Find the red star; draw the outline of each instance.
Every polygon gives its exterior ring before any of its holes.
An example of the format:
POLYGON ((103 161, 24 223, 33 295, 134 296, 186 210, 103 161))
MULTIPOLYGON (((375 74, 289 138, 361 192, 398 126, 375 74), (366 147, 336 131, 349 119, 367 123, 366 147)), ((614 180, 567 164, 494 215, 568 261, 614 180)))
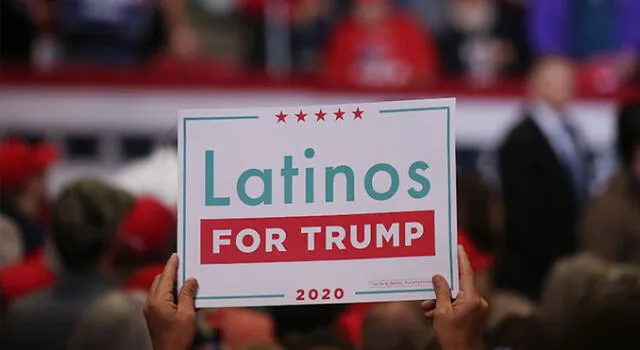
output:
POLYGON ((275 115, 277 118, 277 123, 281 122, 285 123, 286 121, 287 114, 284 114, 281 109, 280 113, 275 115))
POLYGON ((343 115, 346 113, 342 111, 341 111, 340 107, 337 112, 334 112, 334 114, 336 117, 335 121, 336 120, 344 120, 343 115))
POLYGON ((362 113, 363 115, 364 111, 360 110, 358 106, 356 110, 356 111, 351 112, 354 114, 354 120, 357 119, 362 119, 362 113))
POLYGON ((302 112, 304 111, 300 110, 300 112, 294 115, 297 117, 297 122, 303 121, 304 122, 306 121, 305 118, 308 115, 302 112))
POLYGON ((317 120, 315 121, 325 120, 326 113, 322 111, 322 109, 320 109, 320 110, 317 114, 316 112, 315 115, 317 118, 317 120))

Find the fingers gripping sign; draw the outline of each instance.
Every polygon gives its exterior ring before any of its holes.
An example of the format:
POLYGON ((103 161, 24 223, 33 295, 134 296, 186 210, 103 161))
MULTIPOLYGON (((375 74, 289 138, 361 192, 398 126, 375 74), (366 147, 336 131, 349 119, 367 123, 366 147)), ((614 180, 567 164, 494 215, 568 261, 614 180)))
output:
POLYGON ((488 310, 488 303, 476 292, 474 274, 464 248, 460 245, 458 249, 460 281, 460 291, 456 300, 452 302, 451 295, 451 290, 445 278, 439 275, 432 277, 437 300, 427 300, 421 304, 425 312, 425 316, 434 318, 434 327, 439 342, 444 350, 471 350, 479 349, 481 345, 481 339, 488 310))
POLYGON ((459 290, 456 255, 455 130, 455 98, 445 98, 372 103, 258 107, 248 106, 232 109, 187 109, 178 112, 177 145, 180 164, 177 239, 181 260, 179 286, 186 275, 196 277, 201 282, 195 306, 201 308, 245 307, 401 301, 435 297, 431 277, 436 274, 447 274, 456 297, 459 290), (235 276, 233 283, 218 283, 216 276, 235 276), (394 144, 393 148, 379 149, 380 139, 394 144), (246 147, 247 138, 228 136, 244 134, 258 147, 246 147), (353 138, 358 138, 358 147, 353 146, 353 138), (271 282, 264 284, 266 274, 271 282))
POLYGON ((196 319, 194 301, 198 286, 197 281, 193 278, 186 280, 178 294, 177 303, 174 294, 178 264, 178 258, 176 254, 172 254, 166 264, 163 273, 155 277, 145 304, 144 311, 153 345, 155 350, 163 350, 168 349, 185 350, 191 347, 196 331, 196 319))

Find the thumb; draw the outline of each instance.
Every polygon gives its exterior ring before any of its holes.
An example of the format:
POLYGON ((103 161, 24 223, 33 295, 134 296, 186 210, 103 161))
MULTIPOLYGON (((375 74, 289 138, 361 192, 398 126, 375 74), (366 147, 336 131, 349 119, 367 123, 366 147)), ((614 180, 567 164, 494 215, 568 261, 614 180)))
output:
POLYGON ((178 308, 185 308, 195 310, 194 307, 195 298, 198 288, 198 284, 197 280, 193 278, 188 278, 183 285, 180 291, 178 299, 178 308))
POLYGON ((436 296, 436 309, 443 308, 449 308, 451 305, 451 293, 450 288, 448 283, 444 277, 440 275, 435 275, 432 279, 436 296))

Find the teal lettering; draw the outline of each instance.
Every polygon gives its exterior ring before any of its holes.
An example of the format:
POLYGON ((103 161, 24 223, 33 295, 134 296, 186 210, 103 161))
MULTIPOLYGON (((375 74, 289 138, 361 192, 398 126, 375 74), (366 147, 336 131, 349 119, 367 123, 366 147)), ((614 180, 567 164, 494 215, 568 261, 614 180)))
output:
POLYGON ((261 170, 257 169, 250 169, 243 172, 239 177, 237 181, 237 190, 238 196, 243 203, 249 206, 256 206, 261 204, 265 204, 267 205, 272 204, 272 170, 268 169, 261 170), (263 186, 263 190, 261 195, 255 198, 250 196, 246 193, 246 187, 247 181, 252 177, 257 177, 262 180, 263 186))
POLYGON ((334 202, 334 188, 335 176, 338 174, 342 174, 345 176, 346 186, 346 201, 354 201, 355 197, 354 182, 355 182, 353 170, 350 167, 343 165, 336 167, 325 167, 325 198, 326 202, 334 202))
POLYGON ((205 206, 230 206, 230 197, 216 197, 214 191, 214 150, 206 150, 205 153, 205 206))
POLYGON ((395 168, 389 164, 385 163, 378 163, 369 169, 365 175, 365 189, 370 197, 375 200, 381 201, 391 199, 389 198, 393 197, 398 190, 399 186, 399 176, 395 168), (385 192, 378 192, 373 186, 373 179, 377 173, 382 171, 388 173, 391 179, 391 183, 388 190, 385 192))
MULTIPOLYGON (((314 203, 314 168, 305 168, 305 199, 306 203, 314 203)), ((305 158, 309 159, 313 158, 315 154, 314 148, 307 148, 305 151, 305 158)))
MULTIPOLYGON (((347 202, 355 202, 356 192, 356 180, 363 181, 364 189, 370 198, 377 201, 385 201, 391 199, 398 193, 400 185, 400 177, 397 169, 389 163, 378 163, 369 168, 362 178, 360 173, 356 174, 349 165, 330 166, 324 168, 324 198, 326 203, 331 203, 335 201, 335 192, 336 182, 344 178, 344 198, 340 192, 337 196, 347 202), (389 188, 376 188, 374 182, 381 171, 389 175, 389 188)), ((248 206, 269 205, 273 204, 273 172, 278 170, 270 168, 264 169, 251 168, 243 172, 237 177, 236 190, 237 200, 248 206), (247 192, 247 182, 260 180, 262 184, 261 193, 257 194, 252 190, 250 196, 247 192)), ((302 179, 295 179, 304 171, 304 194, 306 203, 314 203, 316 186, 321 192, 322 183, 315 184, 315 167, 311 166, 298 168, 294 166, 294 156, 285 154, 280 174, 283 182, 282 204, 292 204, 294 200, 294 185, 299 187, 295 191, 301 191, 302 179)), ((407 186, 403 184, 403 192, 405 188, 409 196, 414 199, 422 199, 430 194, 431 186, 427 171, 430 166, 424 161, 417 161, 411 164, 407 172, 411 183, 407 186)), ((229 206, 231 202, 230 196, 216 196, 215 189, 215 150, 205 150, 205 206, 229 206)), ((316 152, 313 148, 309 147, 303 151, 305 158, 313 163, 316 152)), ((378 181, 378 187, 388 187, 378 181)), ((342 193, 342 181, 338 187, 342 193)), ((362 190, 358 182, 358 190, 362 190)))
POLYGON ((412 164, 409 169, 409 177, 420 185, 420 189, 412 188, 408 189, 408 193, 413 199, 418 199, 426 197, 430 191, 430 182, 427 177, 418 173, 418 170, 427 170, 429 167, 427 163, 423 161, 417 161, 412 164))
POLYGON ((292 201, 293 193, 293 176, 297 176, 299 173, 298 168, 293 168, 292 164, 293 160, 292 156, 284 156, 284 166, 281 170, 281 176, 284 177, 284 200, 285 204, 291 204, 293 200, 292 201))

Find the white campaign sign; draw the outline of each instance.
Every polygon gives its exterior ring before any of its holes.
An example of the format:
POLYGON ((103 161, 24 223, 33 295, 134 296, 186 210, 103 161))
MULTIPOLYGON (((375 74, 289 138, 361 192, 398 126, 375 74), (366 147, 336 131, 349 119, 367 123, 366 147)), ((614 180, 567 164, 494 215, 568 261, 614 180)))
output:
POLYGON ((439 273, 447 278, 455 296, 458 292, 455 178, 454 98, 407 101, 292 107, 181 111, 178 127, 180 170, 178 252, 180 257, 179 286, 190 276, 199 279, 196 307, 245 306, 415 300, 434 297, 431 276, 439 273))

